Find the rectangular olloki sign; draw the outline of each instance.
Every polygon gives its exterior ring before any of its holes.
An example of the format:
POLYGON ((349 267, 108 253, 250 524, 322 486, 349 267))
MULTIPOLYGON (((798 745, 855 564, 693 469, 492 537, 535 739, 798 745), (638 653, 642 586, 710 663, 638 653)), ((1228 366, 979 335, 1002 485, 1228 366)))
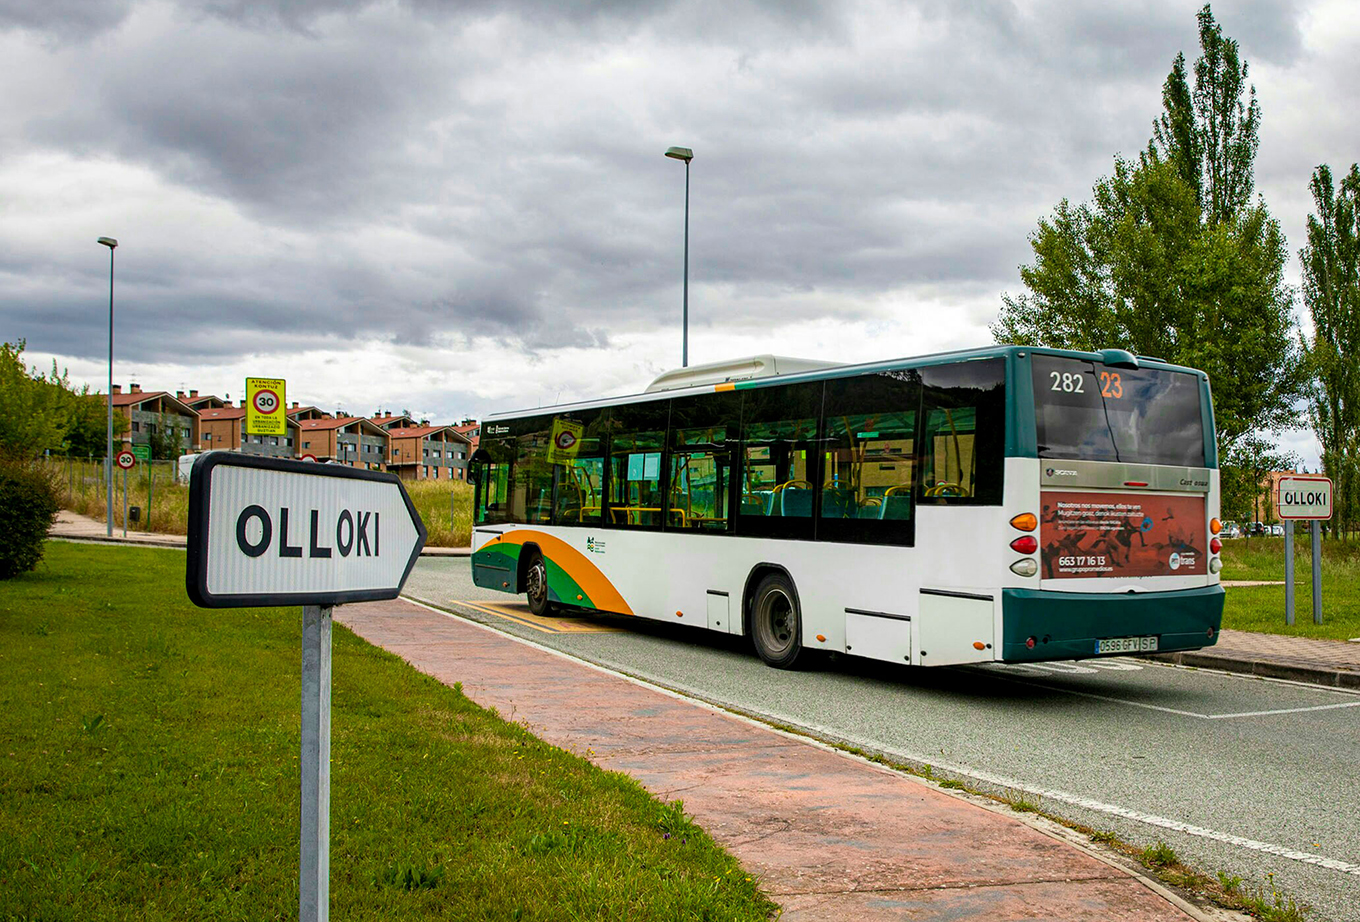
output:
POLYGON ((1279 478, 1277 486, 1277 501, 1278 517, 1283 520, 1329 520, 1332 516, 1333 483, 1328 477, 1317 475, 1287 475, 1279 478))
POLYGON ((426 540, 426 529, 395 474, 346 467, 249 456, 231 452, 207 452, 195 462, 191 472, 186 584, 190 598, 203 608, 286 605, 326 605, 397 597, 426 540))

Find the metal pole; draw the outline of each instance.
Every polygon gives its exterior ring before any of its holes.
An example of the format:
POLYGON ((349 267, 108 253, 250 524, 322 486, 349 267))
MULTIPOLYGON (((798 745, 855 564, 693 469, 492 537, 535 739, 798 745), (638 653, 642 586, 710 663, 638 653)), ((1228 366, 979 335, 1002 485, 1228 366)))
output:
POLYGON ((1321 524, 1319 520, 1314 519, 1311 524, 1312 568, 1313 594, 1313 622, 1318 625, 1322 624, 1321 581, 1321 524))
POLYGON ((127 538, 128 506, 128 471, 125 467, 123 470, 123 508, 122 525, 123 537, 127 538))
POLYGON ((109 326, 108 337, 109 349, 108 362, 107 425, 106 470, 106 507, 107 537, 113 537, 112 501, 113 491, 113 381, 114 315, 114 248, 110 246, 109 326))
POLYGON ((1285 578, 1285 620, 1287 627, 1295 624, 1295 587, 1294 564, 1294 521, 1291 519, 1284 522, 1285 534, 1284 556, 1285 578))
POLYGON ((683 329, 682 344, 682 367, 687 367, 688 363, 688 233, 690 174, 690 162, 686 160, 685 214, 684 225, 684 257, 682 325, 683 329))
POLYGON ((303 608, 301 688, 301 757, 300 922, 327 922, 328 916, 331 660, 332 606, 309 606, 303 608))
POLYGON ((148 461, 148 495, 146 513, 144 525, 144 531, 151 532, 151 513, 153 500, 154 474, 154 461, 148 461))

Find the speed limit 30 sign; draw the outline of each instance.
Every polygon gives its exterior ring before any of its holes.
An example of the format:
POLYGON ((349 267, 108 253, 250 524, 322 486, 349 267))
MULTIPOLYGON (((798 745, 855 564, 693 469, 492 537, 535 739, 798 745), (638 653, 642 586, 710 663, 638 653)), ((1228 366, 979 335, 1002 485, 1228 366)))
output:
POLYGON ((264 435, 285 436, 287 432, 287 424, 284 379, 260 378, 246 378, 246 433, 252 435, 264 435))
POLYGON ((131 450, 123 450, 116 455, 115 460, 116 465, 120 468, 126 470, 133 468, 136 462, 136 457, 131 450))

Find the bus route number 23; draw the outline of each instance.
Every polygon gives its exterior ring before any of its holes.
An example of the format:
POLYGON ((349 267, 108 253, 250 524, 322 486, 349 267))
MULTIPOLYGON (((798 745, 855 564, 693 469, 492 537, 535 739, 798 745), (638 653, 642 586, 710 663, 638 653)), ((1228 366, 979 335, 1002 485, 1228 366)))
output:
MULTIPOLYGON (((1076 393, 1081 394, 1085 393, 1084 386, 1084 376, 1080 374, 1050 372, 1051 384, 1050 390, 1056 392, 1076 393)), ((1121 378, 1119 373, 1103 371, 1098 374, 1101 386, 1101 396, 1107 398, 1122 398, 1123 394, 1121 378)))

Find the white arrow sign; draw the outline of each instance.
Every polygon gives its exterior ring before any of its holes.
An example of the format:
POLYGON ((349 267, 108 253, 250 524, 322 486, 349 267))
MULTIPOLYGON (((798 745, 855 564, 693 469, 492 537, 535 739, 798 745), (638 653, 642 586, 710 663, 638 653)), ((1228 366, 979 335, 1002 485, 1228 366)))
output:
POLYGON ((191 474, 186 587, 192 601, 203 607, 318 605, 396 598, 426 541, 425 527, 396 475, 335 465, 323 465, 250 456, 231 452, 208 452, 195 461, 191 474))

